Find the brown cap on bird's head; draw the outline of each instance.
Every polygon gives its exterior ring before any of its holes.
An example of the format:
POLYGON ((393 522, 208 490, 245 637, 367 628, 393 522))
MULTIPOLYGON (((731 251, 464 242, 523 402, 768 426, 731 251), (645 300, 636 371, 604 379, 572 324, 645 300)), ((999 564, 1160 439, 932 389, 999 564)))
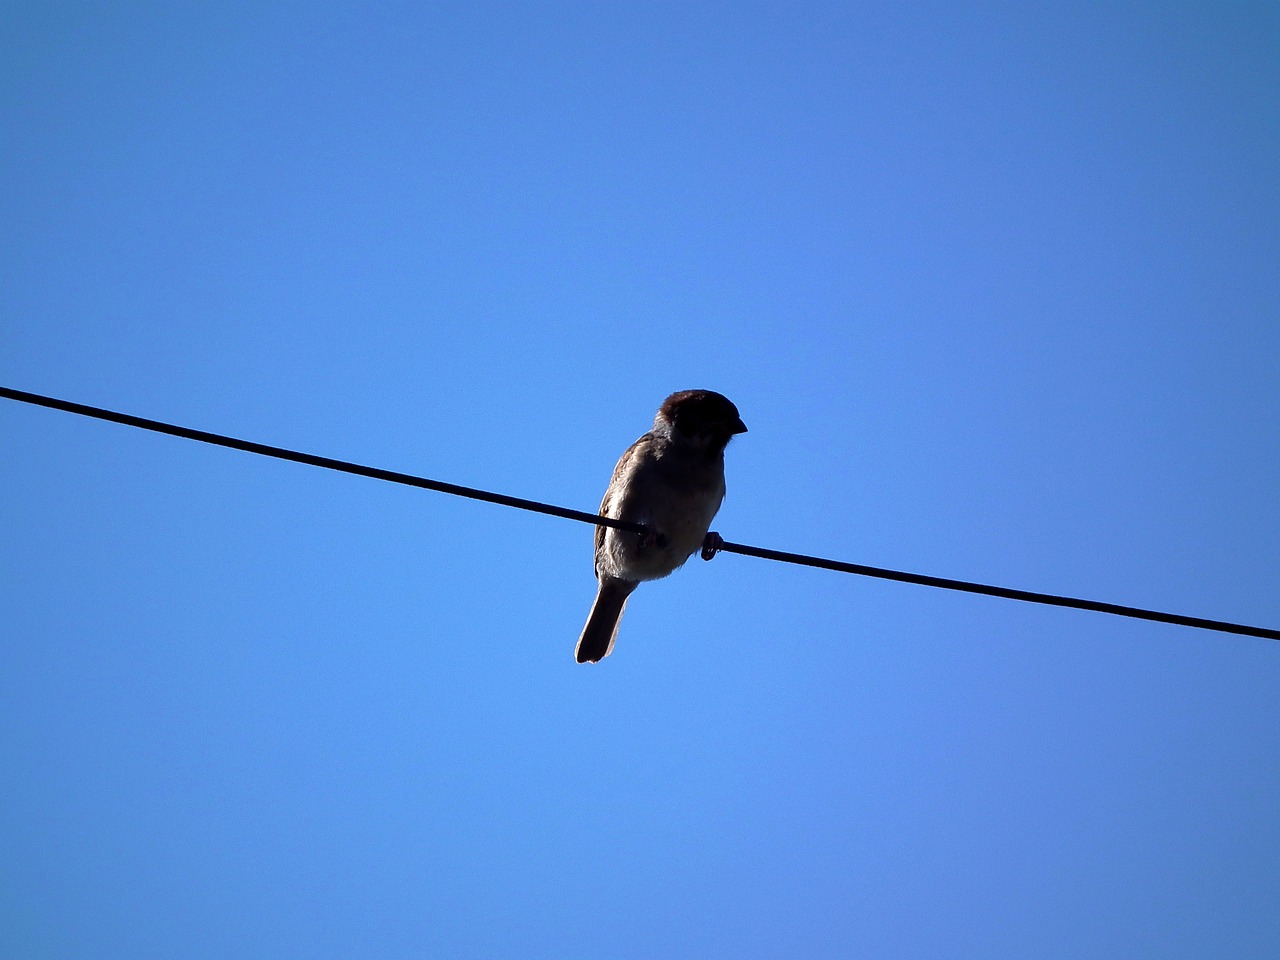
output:
POLYGON ((747 432, 747 428, 734 404, 721 394, 707 390, 687 390, 674 393, 665 399, 656 416, 657 421, 669 423, 685 435, 711 434, 722 438, 725 443, 735 434, 747 432))

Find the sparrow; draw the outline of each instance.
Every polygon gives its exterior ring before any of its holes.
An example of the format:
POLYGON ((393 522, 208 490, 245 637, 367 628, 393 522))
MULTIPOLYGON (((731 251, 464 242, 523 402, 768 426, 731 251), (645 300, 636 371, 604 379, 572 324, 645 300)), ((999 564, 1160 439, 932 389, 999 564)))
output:
POLYGON ((625 603, 640 582, 665 577, 678 568, 702 545, 725 494, 723 451, 733 436, 748 431, 734 404, 721 394, 707 390, 685 390, 668 396, 657 411, 652 430, 633 443, 617 462, 598 514, 641 524, 647 529, 643 534, 596 526, 594 562, 598 586, 597 595, 575 651, 577 662, 597 662, 612 652, 625 603))

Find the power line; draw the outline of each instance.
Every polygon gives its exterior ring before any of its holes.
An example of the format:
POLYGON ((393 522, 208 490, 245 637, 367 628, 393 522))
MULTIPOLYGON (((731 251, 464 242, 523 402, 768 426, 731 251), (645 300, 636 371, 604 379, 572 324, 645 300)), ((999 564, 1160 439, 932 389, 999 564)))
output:
POLYGON ((525 499, 420 477, 217 434, 0 386, 1 397, 129 426, 256 454, 395 483, 498 504, 598 525, 608 526, 630 532, 644 533, 643 525, 525 499))
POLYGON ((704 549, 704 557, 718 549, 754 557, 888 580, 1022 601, 1092 611, 1133 618, 1276 640, 1280 640, 1280 630, 1250 626, 1099 601, 1068 597, 894 570, 779 551, 729 542, 723 542, 704 549))
MULTIPOLYGON (((641 534, 646 532, 644 525, 535 501, 458 485, 217 434, 0 386, 0 397, 142 429, 303 464, 502 505, 641 534)), ((1040 604, 1072 608, 1158 622, 1280 641, 1280 630, 1264 628, 1102 602, 899 571, 781 551, 725 541, 711 533, 701 556, 709 560, 719 551, 864 576, 1040 604)))

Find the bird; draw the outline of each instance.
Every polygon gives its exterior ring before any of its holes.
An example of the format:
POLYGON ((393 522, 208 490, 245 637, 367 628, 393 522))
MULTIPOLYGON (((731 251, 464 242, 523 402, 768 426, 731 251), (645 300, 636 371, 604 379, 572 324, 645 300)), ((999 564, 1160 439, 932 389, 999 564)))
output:
POLYGON ((611 654, 625 604, 640 582, 662 578, 679 568, 704 541, 725 494, 724 451, 731 438, 748 430, 735 405, 720 393, 703 389, 674 392, 659 407, 652 428, 631 445, 619 459, 603 498, 598 515, 644 525, 643 534, 598 525, 595 531, 594 567, 598 583, 596 598, 575 649, 576 662, 597 662, 611 654))

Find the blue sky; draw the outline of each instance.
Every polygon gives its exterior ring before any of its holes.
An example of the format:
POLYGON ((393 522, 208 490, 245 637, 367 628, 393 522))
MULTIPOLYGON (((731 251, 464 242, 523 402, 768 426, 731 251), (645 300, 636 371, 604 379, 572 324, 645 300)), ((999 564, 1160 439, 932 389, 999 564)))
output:
MULTIPOLYGON (((727 452, 729 493, 715 528, 742 543, 1275 627, 1280 624, 1280 168, 1280 18, 1271 4, 800 4, 387 4, 8 4, 0 15, 0 382, 7 386, 577 508, 594 510, 615 461, 672 390, 708 386, 733 398, 750 428, 727 452)), ((614 655, 594 668, 572 660, 593 591, 590 527, 175 440, 4 401, 1 405, 0 954, 17 957, 1275 957, 1280 950, 1280 647, 1275 643, 874 581, 725 555, 644 587, 631 600, 614 655)))

